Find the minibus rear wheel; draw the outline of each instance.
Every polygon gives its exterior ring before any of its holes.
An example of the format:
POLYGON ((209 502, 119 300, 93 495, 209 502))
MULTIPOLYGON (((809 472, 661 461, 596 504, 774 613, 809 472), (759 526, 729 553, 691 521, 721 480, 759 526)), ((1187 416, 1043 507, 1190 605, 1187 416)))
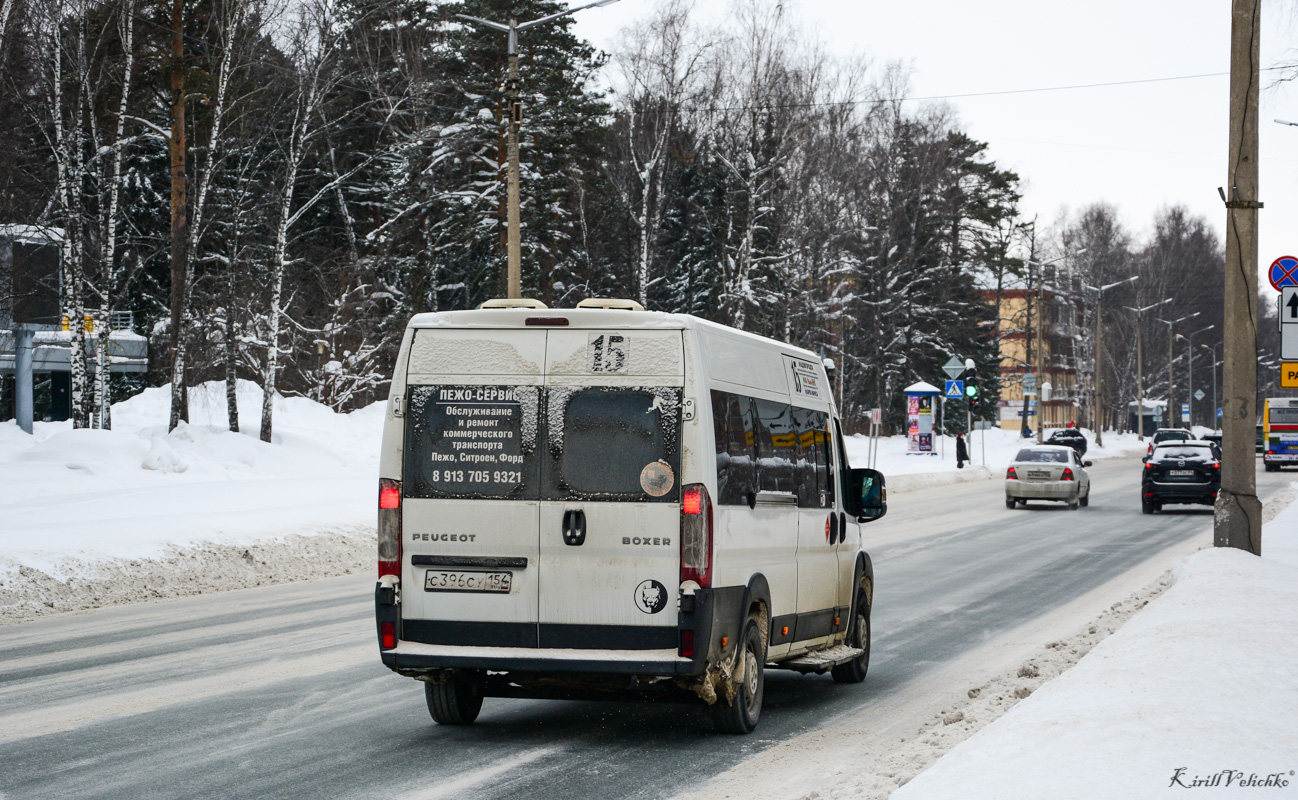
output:
POLYGON ((443 683, 424 682, 427 705, 432 718, 438 723, 444 725, 467 725, 473 723, 479 715, 483 702, 483 695, 485 672, 469 670, 453 670, 443 683))
POLYGON ((764 674, 765 650, 761 633, 756 618, 750 617, 746 622, 741 640, 740 663, 737 667, 742 670, 733 702, 728 702, 724 696, 719 696, 712 707, 719 732, 737 734, 749 734, 756 728, 760 714, 764 692, 764 674))

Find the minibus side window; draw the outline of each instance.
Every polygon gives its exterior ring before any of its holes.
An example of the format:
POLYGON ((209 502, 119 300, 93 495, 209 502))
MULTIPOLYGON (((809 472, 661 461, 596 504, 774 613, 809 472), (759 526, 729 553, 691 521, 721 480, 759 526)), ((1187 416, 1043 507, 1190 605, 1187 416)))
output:
POLYGON ((747 505, 749 494, 757 492, 755 451, 755 432, 753 402, 750 398, 715 390, 711 392, 717 472, 718 496, 716 502, 720 505, 747 505))
POLYGON ((832 488, 829 483, 829 462, 827 424, 827 413, 793 407, 793 414, 797 422, 799 453, 798 469, 799 505, 803 507, 829 507, 832 503, 832 488))
POLYGON ((537 387, 513 386, 481 386, 415 385, 408 388, 403 493, 410 498, 447 498, 538 499, 536 444, 539 393, 537 387))
POLYGON ((551 387, 547 394, 547 417, 550 457, 547 463, 546 496, 550 498, 580 498, 650 502, 675 502, 679 494, 679 437, 680 389, 651 387, 620 388, 604 387, 583 388, 551 387))
POLYGON ((761 491, 797 493, 798 483, 796 470, 797 456, 797 438, 790 405, 760 399, 754 401, 757 413, 756 437, 758 462, 758 483, 761 491))

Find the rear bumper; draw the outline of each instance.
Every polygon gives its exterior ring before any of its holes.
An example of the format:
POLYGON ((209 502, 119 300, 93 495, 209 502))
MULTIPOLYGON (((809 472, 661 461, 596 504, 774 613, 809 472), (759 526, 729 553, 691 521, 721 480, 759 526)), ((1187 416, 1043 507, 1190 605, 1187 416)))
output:
POLYGON ((1213 483, 1166 483, 1152 482, 1144 484, 1142 488, 1142 494, 1146 499, 1155 500, 1161 502, 1214 504, 1220 485, 1213 483))
POLYGON ((1036 481, 1006 480, 1005 485, 1006 497, 1021 499, 1036 499, 1066 501, 1077 500, 1081 485, 1076 481, 1036 481))
POLYGON ((692 675, 701 673, 701 665, 691 659, 679 657, 675 649, 649 650, 589 650, 433 645, 399 640, 396 649, 380 651, 383 663, 394 670, 416 672, 424 670, 455 668, 510 672, 613 674, 665 676, 692 675))

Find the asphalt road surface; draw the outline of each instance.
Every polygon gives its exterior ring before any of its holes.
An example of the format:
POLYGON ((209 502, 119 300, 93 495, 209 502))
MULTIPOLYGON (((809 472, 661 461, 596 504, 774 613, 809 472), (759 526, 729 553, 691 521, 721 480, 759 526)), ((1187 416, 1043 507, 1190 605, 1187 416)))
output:
MULTIPOLYGON (((372 576, 356 576, 101 610, 0 628, 0 791, 4 800, 59 798, 409 798, 663 798, 692 788, 774 743, 819 726, 838 715, 863 711, 931 669, 956 663, 967 652, 1103 584, 1131 566, 1205 531, 1213 520, 1207 507, 1175 507, 1155 517, 1139 513, 1139 459, 1096 462, 1091 507, 1074 512, 1050 504, 1024 510, 1005 510, 1001 480, 992 480, 893 495, 888 517, 865 528, 877 575, 872 665, 865 685, 837 686, 827 677, 768 671, 764 710, 758 732, 746 738, 711 734, 704 714, 693 705, 536 701, 488 699, 477 724, 466 728, 438 727, 426 714, 421 683, 394 675, 379 664, 372 619, 372 576)), ((1259 494, 1265 500, 1295 479, 1295 474, 1258 472, 1259 494)))

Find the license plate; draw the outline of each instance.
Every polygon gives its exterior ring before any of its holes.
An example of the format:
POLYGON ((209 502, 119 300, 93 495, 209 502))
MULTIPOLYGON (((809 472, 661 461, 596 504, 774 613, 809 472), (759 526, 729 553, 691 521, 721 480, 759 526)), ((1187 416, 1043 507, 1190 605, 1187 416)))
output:
POLYGON ((1195 470, 1176 469, 1168 470, 1168 475, 1171 477, 1195 477, 1195 470))
POLYGON ((1040 480, 1047 480, 1051 478, 1051 473, 1047 471, 1030 470, 1026 473, 1028 478, 1040 480))
POLYGON ((453 570, 431 569, 425 572, 425 591, 504 593, 510 593, 512 586, 512 572, 503 571, 453 570))

